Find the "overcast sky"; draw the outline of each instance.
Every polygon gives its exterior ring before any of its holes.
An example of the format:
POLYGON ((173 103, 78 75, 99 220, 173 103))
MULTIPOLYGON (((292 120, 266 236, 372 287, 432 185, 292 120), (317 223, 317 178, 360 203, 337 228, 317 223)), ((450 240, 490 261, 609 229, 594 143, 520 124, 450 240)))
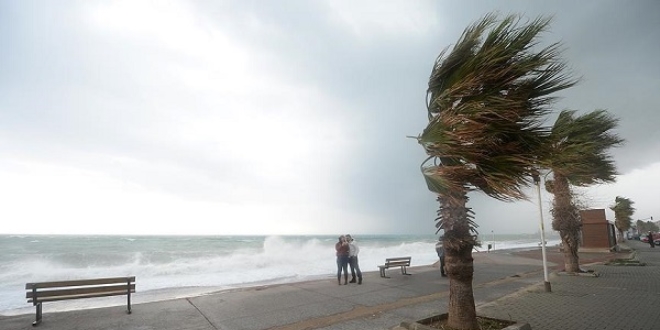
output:
MULTIPOLYGON (((563 1, 541 2, 481 1, 39 1, 0 1, 0 233, 69 234, 326 234, 346 233, 371 234, 435 233, 436 196, 427 190, 419 167, 425 156, 422 148, 406 135, 418 135, 426 125, 425 91, 432 65, 439 52, 456 41, 465 27, 489 12, 555 16, 551 30, 542 36, 543 43, 564 42, 564 57, 581 84, 563 93, 556 110, 568 108, 586 112, 602 107, 621 119, 618 133, 628 142, 613 152, 621 174, 616 184, 591 187, 582 193, 591 208, 608 208, 618 195, 632 199, 637 209, 634 219, 660 218, 660 63, 660 1, 563 1)), ((529 192, 533 202, 502 203, 474 192, 470 201, 481 233, 535 233, 539 226, 535 190, 529 192)), ((546 228, 550 228, 548 193, 543 192, 546 228)))

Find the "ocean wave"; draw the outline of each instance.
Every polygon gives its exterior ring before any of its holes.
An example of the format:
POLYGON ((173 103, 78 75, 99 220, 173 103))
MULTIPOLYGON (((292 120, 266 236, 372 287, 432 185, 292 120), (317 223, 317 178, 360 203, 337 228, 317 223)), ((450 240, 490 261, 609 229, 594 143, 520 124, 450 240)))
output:
MULTIPOLYGON (((261 236, 245 237, 241 236, 199 237, 133 237, 129 240, 112 237, 95 236, 39 237, 41 244, 17 244, 15 239, 8 245, 2 245, 7 236, 0 236, 0 247, 6 247, 7 253, 0 257, 0 312, 24 307, 24 285, 28 282, 34 282, 117 276, 137 276, 138 293, 171 288, 196 287, 236 287, 253 285, 257 283, 278 283, 334 276, 336 269, 334 245, 338 239, 334 236, 261 236)), ((432 236, 366 236, 362 238, 356 235, 356 242, 360 247, 360 266, 363 271, 376 271, 385 258, 399 256, 411 256, 413 266, 433 264, 437 259, 434 246, 436 238, 432 236)), ((531 240, 495 242, 495 249, 523 247, 537 247, 538 241, 531 240)))

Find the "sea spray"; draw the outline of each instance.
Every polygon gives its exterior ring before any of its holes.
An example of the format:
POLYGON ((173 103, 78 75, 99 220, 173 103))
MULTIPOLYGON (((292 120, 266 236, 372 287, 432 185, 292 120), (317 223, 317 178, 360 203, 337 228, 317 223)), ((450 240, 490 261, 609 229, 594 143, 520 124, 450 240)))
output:
MULTIPOLYGON (((136 303, 198 294, 223 289, 267 284, 295 282, 323 278, 333 278, 336 268, 334 245, 337 241, 337 236, 106 236, 60 236, 0 235, 0 314, 33 313, 25 299, 24 283, 47 281, 134 275, 137 279, 136 303)), ((411 256, 413 266, 433 264, 437 259, 434 247, 437 238, 432 235, 353 235, 360 248, 360 266, 363 271, 376 271, 386 257, 411 256)), ((53 303, 48 307, 50 311, 123 304, 121 297, 53 303)), ((538 239, 529 235, 517 235, 495 242, 495 249, 538 247, 538 239)))

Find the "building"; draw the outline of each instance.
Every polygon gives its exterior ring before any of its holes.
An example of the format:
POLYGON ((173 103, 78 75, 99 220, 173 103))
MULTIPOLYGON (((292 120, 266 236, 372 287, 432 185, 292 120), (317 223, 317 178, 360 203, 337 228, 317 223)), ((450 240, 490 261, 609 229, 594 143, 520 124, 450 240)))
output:
POLYGON ((581 242, 580 251, 591 252, 604 251, 611 251, 617 247, 615 226, 613 222, 606 219, 605 210, 603 209, 592 209, 580 211, 580 215, 582 224, 581 237, 581 242))

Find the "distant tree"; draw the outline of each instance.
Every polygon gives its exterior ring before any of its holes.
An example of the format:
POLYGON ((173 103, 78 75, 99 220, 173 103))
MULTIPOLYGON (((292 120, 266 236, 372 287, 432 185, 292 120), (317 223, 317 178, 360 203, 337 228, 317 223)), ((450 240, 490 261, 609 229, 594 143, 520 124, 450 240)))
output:
POLYGON ((610 208, 615 214, 615 224, 619 233, 619 242, 623 242, 624 238, 623 232, 629 230, 632 224, 632 216, 635 212, 635 208, 633 208, 634 202, 627 198, 619 196, 615 197, 615 203, 610 208))
POLYGON ((647 221, 645 222, 641 220, 637 220, 636 222, 636 226, 639 233, 645 233, 649 231, 657 232, 660 231, 660 229, 657 224, 651 221, 647 221))
POLYGON ((448 317, 448 326, 458 329, 478 329, 472 284, 474 271, 472 249, 478 243, 473 211, 468 206, 468 192, 478 190, 495 199, 508 201, 526 198, 521 189, 531 183, 531 169, 536 162, 537 149, 543 145, 549 129, 541 127, 542 117, 550 111, 549 106, 555 98, 550 95, 576 84, 564 74, 565 64, 559 60, 559 44, 552 44, 535 52, 530 49, 538 43, 538 35, 548 27, 550 19, 541 17, 522 24, 520 16, 510 15, 498 22, 496 15, 490 14, 464 30, 463 34, 450 52, 442 51, 433 66, 427 89, 428 125, 417 139, 429 156, 422 165, 422 171, 429 189, 436 194, 440 206, 436 220, 438 231, 443 230, 447 274, 450 282, 448 317))
POLYGON ((622 139, 612 131, 618 124, 618 120, 603 110, 597 110, 578 116, 574 110, 564 110, 559 115, 552 128, 547 148, 539 155, 540 165, 552 172, 552 179, 546 182, 546 188, 553 194, 552 221, 553 230, 559 231, 564 249, 564 260, 566 272, 580 272, 578 252, 581 222, 571 186, 584 187, 600 183, 615 182, 616 169, 614 161, 607 150, 623 143, 622 139))

